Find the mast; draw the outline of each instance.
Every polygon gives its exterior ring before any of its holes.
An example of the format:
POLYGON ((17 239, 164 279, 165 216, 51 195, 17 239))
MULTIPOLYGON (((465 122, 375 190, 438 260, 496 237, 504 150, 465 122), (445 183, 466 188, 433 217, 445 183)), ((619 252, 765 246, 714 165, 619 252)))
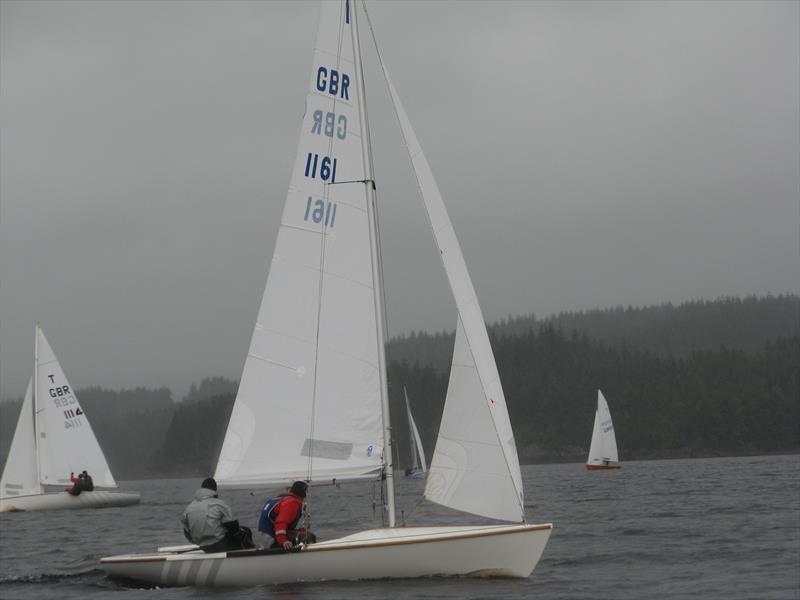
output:
POLYGON ((35 327, 34 364, 33 383, 33 400, 32 404, 33 410, 33 422, 34 442, 35 456, 37 472, 37 483, 41 491, 41 471, 39 447, 39 431, 37 419, 38 411, 38 399, 39 395, 38 390, 39 384, 38 380, 39 362, 39 324, 37 320, 35 327))
MULTIPOLYGON (((362 154, 364 170, 364 183, 366 196, 373 277, 374 301, 377 335, 379 370, 382 409, 384 457, 384 475, 386 479, 388 523, 389 527, 395 527, 395 505, 393 471, 392 429, 391 425, 386 368, 385 348, 384 313, 382 294, 382 280, 377 228, 377 204, 373 174, 372 156, 366 105, 366 98, 358 26, 356 4, 354 1, 351 12, 352 22, 352 30, 358 83, 357 90, 359 101, 359 114, 362 130, 362 154)), ((345 0, 345 10, 349 10, 349 0, 345 0)))

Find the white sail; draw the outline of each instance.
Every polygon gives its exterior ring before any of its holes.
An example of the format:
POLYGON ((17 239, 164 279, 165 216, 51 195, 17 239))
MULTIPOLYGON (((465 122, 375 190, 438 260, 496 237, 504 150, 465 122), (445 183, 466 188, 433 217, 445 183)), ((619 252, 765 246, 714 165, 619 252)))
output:
POLYGON ((382 469, 383 438, 378 330, 374 301, 375 286, 364 180, 366 173, 360 123, 350 4, 323 2, 298 150, 266 286, 234 406, 216 470, 217 480, 232 487, 306 479, 355 478, 374 475, 382 469))
POLYGON ((69 474, 85 470, 92 476, 96 487, 117 487, 114 479, 86 415, 81 406, 41 328, 37 327, 38 365, 35 375, 37 379, 36 390, 38 396, 34 400, 36 414, 40 482, 46 485, 70 485, 69 474))
POLYGON ((426 498, 457 509, 485 516, 512 521, 524 521, 524 505, 522 483, 515 443, 502 387, 479 303, 451 222, 432 172, 384 64, 381 63, 416 176, 424 204, 455 300, 459 315, 453 363, 444 412, 425 491, 426 498))
POLYGON ((593 432, 587 465, 601 465, 618 462, 618 453, 614 429, 608 405, 601 391, 598 389, 598 394, 597 409, 595 415, 593 432))
POLYGON ((521 499, 510 473, 504 447, 495 428, 486 426, 492 421, 492 410, 496 404, 486 400, 472 353, 469 348, 462 320, 459 318, 446 402, 434 453, 431 463, 425 490, 425 498, 458 510, 493 518, 511 521, 524 519, 521 499))
POLYGON ((34 435, 34 417, 32 397, 32 379, 30 379, 24 397, 12 442, 0 483, 0 497, 9 497, 36 494, 40 494, 42 490, 39 482, 34 435))
POLYGON ((409 443, 411 448, 412 460, 411 468, 415 471, 427 472, 427 464, 420 436, 415 422, 412 415, 406 389, 404 388, 404 393, 408 419, 409 423, 409 443))

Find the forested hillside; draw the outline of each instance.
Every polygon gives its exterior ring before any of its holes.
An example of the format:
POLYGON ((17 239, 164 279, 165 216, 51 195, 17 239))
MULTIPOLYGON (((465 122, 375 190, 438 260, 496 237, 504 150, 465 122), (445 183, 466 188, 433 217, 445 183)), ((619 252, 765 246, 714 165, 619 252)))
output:
MULTIPOLYGON (((541 326, 549 325, 568 333, 575 331, 593 340, 611 345, 623 345, 663 356, 685 357, 694 352, 724 348, 752 353, 760 351, 768 341, 797 332, 800 327, 800 297, 792 295, 719 299, 715 301, 686 302, 677 306, 665 304, 640 308, 618 307, 580 312, 564 312, 541 320, 533 315, 510 317, 500 322, 489 325, 490 336, 524 335, 529 331, 538 331, 541 326)), ((394 360, 433 366, 443 369, 449 368, 455 332, 450 331, 431 334, 423 332, 393 338, 387 346, 388 355, 394 360)))
MULTIPOLYGON (((598 388, 603 390, 611 409, 622 459, 790 451, 800 450, 800 387, 797 366, 800 362, 800 334, 767 343, 760 352, 749 354, 736 350, 703 351, 678 359, 626 347, 610 346, 576 334, 568 335, 551 325, 543 325, 539 331, 493 339, 493 344, 522 462, 585 458, 591 435, 598 388)), ((402 384, 407 387, 415 417, 428 452, 432 451, 449 375, 435 369, 394 362, 389 368, 395 407, 401 408, 402 384)), ((396 431, 402 448, 407 448, 407 435, 402 428, 396 431)))
MULTIPOLYGON (((598 388, 603 390, 611 408, 622 459, 800 451, 800 297, 783 296, 740 300, 732 299, 635 309, 613 309, 561 315, 540 321, 532 317, 510 319, 489 328, 522 462, 584 459, 590 438, 598 388)), ((213 471, 235 397, 237 382, 214 376, 199 383, 177 404, 167 389, 110 390, 91 388, 76 391, 116 475, 120 479, 154 476, 201 476, 213 471)), ((398 465, 408 462, 408 435, 403 397, 405 385, 428 456, 432 454, 447 387, 453 333, 411 335, 391 341, 387 348, 389 360, 388 372, 398 465)), ((4 463, 22 400, 0 403, 0 464, 4 463)))

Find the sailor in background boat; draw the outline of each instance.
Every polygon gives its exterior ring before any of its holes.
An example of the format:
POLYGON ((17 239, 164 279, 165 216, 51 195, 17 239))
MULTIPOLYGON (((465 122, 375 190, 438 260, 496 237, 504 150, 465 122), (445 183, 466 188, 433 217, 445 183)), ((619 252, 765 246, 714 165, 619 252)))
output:
POLYGON ((82 479, 83 475, 81 474, 77 477, 74 476, 74 472, 70 472, 70 480, 73 484, 71 488, 65 488, 64 492, 65 491, 74 496, 78 496, 83 490, 83 484, 82 479))
POLYGON ((301 519, 308 487, 305 481, 294 481, 288 493, 267 500, 260 513, 258 527, 260 532, 265 533, 274 539, 271 547, 289 550, 301 543, 313 543, 317 540, 315 535, 303 528, 298 529, 298 525, 301 519))
POLYGON ((85 491, 89 492, 94 490, 93 480, 86 470, 83 470, 76 479, 73 472, 70 473, 70 480, 74 485, 70 488, 64 488, 70 495, 77 496, 85 491))
POLYGON ((80 476, 82 479, 82 491, 88 491, 86 492, 94 491, 94 487, 93 480, 86 470, 83 470, 80 476))
POLYGON ((238 520, 234 519, 232 510, 226 502, 218 497, 216 481, 212 478, 206 478, 194 495, 194 499, 186 508, 181 519, 185 536, 191 542, 198 545, 203 551, 209 553, 243 549, 254 547, 251 530, 246 527, 240 527, 238 520))

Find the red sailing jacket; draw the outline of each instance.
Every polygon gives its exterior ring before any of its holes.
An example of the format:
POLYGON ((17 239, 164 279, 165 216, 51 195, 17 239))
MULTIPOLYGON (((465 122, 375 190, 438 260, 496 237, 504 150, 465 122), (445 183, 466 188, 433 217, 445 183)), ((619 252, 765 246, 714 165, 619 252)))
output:
POLYGON ((291 493, 286 496, 276 505, 274 510, 275 536, 276 542, 280 545, 287 541, 287 533, 295 530, 302 514, 303 499, 291 493))

